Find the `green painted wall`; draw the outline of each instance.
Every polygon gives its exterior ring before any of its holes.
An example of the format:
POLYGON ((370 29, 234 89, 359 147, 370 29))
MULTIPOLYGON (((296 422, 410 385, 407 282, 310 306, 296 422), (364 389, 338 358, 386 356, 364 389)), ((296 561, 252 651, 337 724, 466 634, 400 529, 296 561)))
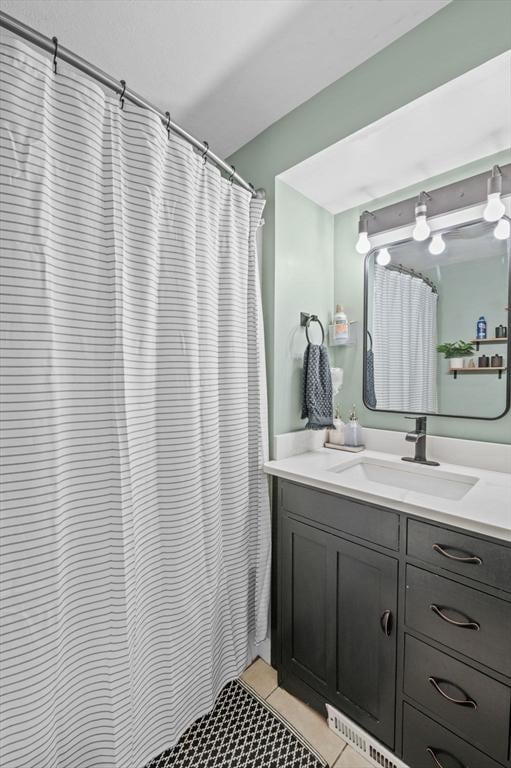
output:
MULTIPOLYGON (((511 162, 511 151, 506 151, 477 161, 376 200, 370 201, 362 206, 335 215, 334 230, 334 286, 334 302, 344 303, 349 319, 363 323, 363 299, 364 259, 354 250, 358 234, 358 218, 363 209, 377 209, 416 195, 423 189, 433 189, 487 170, 495 163, 504 164, 511 162)), ((394 430, 403 430, 408 424, 401 415, 370 411, 362 405, 362 343, 354 347, 336 348, 333 355, 334 363, 344 369, 344 380, 340 396, 345 409, 355 403, 359 411, 361 423, 366 426, 394 430)), ((428 416, 428 430, 431 434, 506 443, 511 440, 511 412, 498 421, 488 421, 428 416)), ((473 314, 479 312, 476 295, 473 314)))
MULTIPOLYGON (((386 48, 285 116, 231 156, 229 160, 244 177, 266 190, 267 203, 265 211, 263 282, 263 295, 270 401, 270 431, 274 433, 274 402, 280 402, 285 393, 275 392, 277 362, 273 343, 279 330, 275 328, 275 306, 282 298, 275 289, 275 177, 288 168, 424 94, 505 51, 510 47, 511 5, 508 0, 453 0, 450 4, 386 48)), ((465 437, 476 437, 472 421, 460 422, 465 437)))
MULTIPOLYGON (((278 225, 276 234, 275 291, 279 299, 275 305, 275 330, 274 349, 279 365, 275 366, 274 405, 275 434, 288 431, 290 427, 299 428, 305 423, 300 420, 303 351, 305 347, 304 330, 299 324, 300 311, 316 313, 322 318, 327 317, 331 310, 333 299, 333 288, 334 216, 281 181, 277 181, 275 201, 276 218, 278 225)), ((321 337, 318 325, 313 325, 310 331, 311 339, 319 341, 321 337)))

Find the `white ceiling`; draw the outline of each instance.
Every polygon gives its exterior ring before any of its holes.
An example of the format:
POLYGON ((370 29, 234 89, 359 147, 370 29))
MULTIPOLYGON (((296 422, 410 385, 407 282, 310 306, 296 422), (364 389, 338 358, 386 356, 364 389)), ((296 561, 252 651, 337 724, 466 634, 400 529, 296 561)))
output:
POLYGON ((398 38, 446 5, 450 0, 265 0, 1 0, 1 9, 48 36, 57 35, 60 43, 115 77, 127 81, 128 86, 163 110, 170 110, 173 119, 201 140, 207 139, 218 154, 227 156, 291 110, 398 38))
POLYGON ((509 148, 511 143, 511 52, 506 52, 367 126, 281 174, 279 178, 332 213, 359 206, 471 162, 509 148))

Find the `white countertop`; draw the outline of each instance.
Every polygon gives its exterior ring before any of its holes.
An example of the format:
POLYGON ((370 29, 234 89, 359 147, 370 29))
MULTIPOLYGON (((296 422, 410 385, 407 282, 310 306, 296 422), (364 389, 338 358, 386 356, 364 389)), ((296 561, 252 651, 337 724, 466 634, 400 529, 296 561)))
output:
POLYGON ((421 473, 430 472, 451 473, 457 475, 464 475, 477 480, 461 500, 453 500, 380 484, 364 482, 352 479, 348 482, 342 474, 331 470, 342 465, 349 465, 363 458, 395 464, 396 469, 403 469, 403 464, 399 456, 367 449, 356 454, 325 448, 319 449, 277 460, 268 461, 263 465, 266 473, 323 490, 340 494, 394 509, 421 517, 431 521, 441 522, 511 542, 511 478, 509 474, 471 467, 442 463, 440 467, 416 467, 421 473))

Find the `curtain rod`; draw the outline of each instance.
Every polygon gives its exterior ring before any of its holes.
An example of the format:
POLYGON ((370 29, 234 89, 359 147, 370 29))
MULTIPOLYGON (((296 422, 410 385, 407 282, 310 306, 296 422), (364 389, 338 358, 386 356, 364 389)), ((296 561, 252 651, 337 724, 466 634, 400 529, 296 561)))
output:
POLYGON ((426 277, 421 273, 416 271, 412 268, 405 267, 401 264, 389 264, 383 268, 399 272, 420 279, 431 288, 433 293, 438 293, 437 287, 430 279, 426 277))
MULTIPOLYGON (((129 91, 121 81, 117 81, 109 75, 59 44, 56 57, 57 62, 61 60, 73 66, 111 90, 137 106, 155 113, 165 126, 186 140, 217 166, 228 174, 230 179, 251 193, 253 197, 264 198, 265 194, 263 189, 257 190, 240 176, 236 171, 210 149, 208 143, 200 141, 170 119, 169 114, 162 113, 159 109, 132 91, 129 91)), ((48 52, 54 55, 56 47, 54 41, 0 10, 0 26, 12 32, 48 52)))

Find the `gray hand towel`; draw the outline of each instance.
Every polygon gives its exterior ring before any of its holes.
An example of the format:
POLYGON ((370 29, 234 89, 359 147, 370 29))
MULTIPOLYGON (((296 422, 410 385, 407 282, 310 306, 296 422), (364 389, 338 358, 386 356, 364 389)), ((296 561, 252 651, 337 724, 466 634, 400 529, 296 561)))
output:
POLYGON ((333 399, 331 373, 328 353, 325 345, 317 345, 309 343, 304 353, 303 374, 302 418, 308 418, 305 429, 320 430, 326 428, 335 428, 333 421, 333 399))
POLYGON ((374 379, 374 357, 372 349, 366 351, 365 393, 364 401, 367 406, 371 408, 376 408, 376 401, 374 379))

